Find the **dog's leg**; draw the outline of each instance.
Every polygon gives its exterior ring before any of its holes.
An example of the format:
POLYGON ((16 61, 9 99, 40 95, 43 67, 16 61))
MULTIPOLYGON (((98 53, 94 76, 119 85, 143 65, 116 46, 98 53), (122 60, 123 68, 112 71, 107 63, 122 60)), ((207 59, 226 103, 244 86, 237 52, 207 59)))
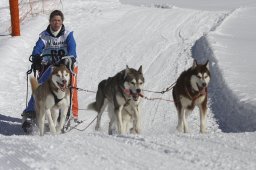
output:
POLYGON ((60 133, 64 126, 67 114, 68 110, 68 107, 63 107, 65 108, 61 108, 61 112, 59 126, 58 125, 56 130, 58 134, 60 133))
POLYGON ((115 116, 113 115, 110 119, 108 131, 109 136, 110 135, 114 134, 113 133, 114 127, 113 129, 113 124, 115 121, 115 116))
POLYGON ((206 113, 207 115, 206 107, 205 107, 201 105, 199 105, 200 115, 200 132, 202 133, 206 133, 206 113))
POLYGON ((178 122, 177 129, 180 133, 181 132, 187 133, 188 131, 187 118, 186 120, 187 109, 181 108, 180 111, 178 109, 178 122))
POLYGON ((113 134, 113 132, 116 128, 116 123, 113 122, 116 122, 116 118, 117 119, 115 114, 114 111, 114 106, 110 104, 108 106, 108 113, 110 121, 109 123, 108 134, 111 135, 113 134))
POLYGON ((104 100, 103 104, 99 110, 97 117, 97 122, 96 123, 95 130, 97 130, 98 131, 100 127, 101 118, 104 111, 108 103, 106 98, 105 100, 104 98, 104 100))
POLYGON ((184 130, 183 127, 184 129, 183 122, 182 114, 184 114, 181 112, 184 112, 184 109, 178 109, 177 107, 178 120, 178 124, 176 128, 179 132, 184 132, 184 130))
POLYGON ((56 134, 56 129, 54 125, 54 123, 51 116, 51 112, 50 109, 46 109, 46 116, 48 120, 50 131, 52 134, 56 134))
POLYGON ((124 128, 125 134, 128 134, 129 130, 129 118, 127 118, 129 117, 125 118, 123 122, 124 122, 124 128))
POLYGON ((137 106, 134 110, 135 116, 134 117, 134 121, 133 119, 134 123, 133 122, 134 126, 135 133, 140 134, 141 132, 140 116, 140 108, 138 107, 137 106))
POLYGON ((188 133, 189 131, 187 120, 188 114, 189 114, 189 110, 187 109, 185 109, 183 113, 184 113, 183 116, 183 123, 184 129, 184 133, 188 133))
POLYGON ((40 136, 43 136, 44 134, 44 129, 45 123, 44 125, 45 121, 45 111, 46 110, 42 109, 42 106, 40 110, 39 108, 39 112, 37 120, 38 118, 38 125, 40 132, 40 136))
POLYGON ((57 127, 57 121, 59 114, 59 109, 53 108, 55 109, 51 109, 51 114, 53 121, 55 127, 57 127))
POLYGON ((122 115, 122 119, 124 128, 124 132, 127 134, 129 131, 129 124, 131 120, 131 116, 128 114, 130 113, 126 113, 128 112, 124 109, 123 108, 122 115))
POLYGON ((124 129, 122 119, 122 115, 123 105, 122 105, 117 108, 115 108, 115 113, 117 116, 117 121, 118 133, 122 135, 123 133, 124 135, 124 129))

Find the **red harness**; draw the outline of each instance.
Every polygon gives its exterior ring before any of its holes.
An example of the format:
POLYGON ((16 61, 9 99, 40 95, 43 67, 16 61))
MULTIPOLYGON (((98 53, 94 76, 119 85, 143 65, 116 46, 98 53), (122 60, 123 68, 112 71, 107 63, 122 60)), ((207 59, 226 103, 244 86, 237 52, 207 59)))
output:
POLYGON ((194 107, 195 103, 196 100, 202 96, 206 95, 207 91, 207 87, 204 88, 198 92, 198 94, 192 97, 189 92, 186 86, 185 88, 186 92, 188 96, 192 101, 192 102, 191 106, 194 107))

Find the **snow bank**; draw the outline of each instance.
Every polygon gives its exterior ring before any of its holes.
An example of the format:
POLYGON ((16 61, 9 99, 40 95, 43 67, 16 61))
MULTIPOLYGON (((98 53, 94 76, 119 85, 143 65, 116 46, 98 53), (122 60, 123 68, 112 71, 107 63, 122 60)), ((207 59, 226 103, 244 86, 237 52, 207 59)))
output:
POLYGON ((207 58, 211 63, 211 80, 209 88, 209 97, 211 102, 210 105, 211 109, 217 120, 222 131, 225 132, 235 132, 256 131, 256 107, 248 103, 241 102, 235 93, 228 85, 225 81, 221 69, 220 69, 214 53, 212 49, 211 45, 208 40, 207 36, 204 36, 197 40, 195 44, 192 48, 192 53, 196 60, 204 62, 207 58))
POLYGON ((201 10, 215 10, 213 11, 222 10, 232 10, 242 6, 249 6, 254 5, 256 4, 255 0, 238 0, 234 1, 232 0, 228 0, 222 1, 224 0, 216 0, 212 1, 206 0, 193 0, 189 1, 181 0, 119 0, 121 3, 134 5, 139 6, 156 7, 165 8, 169 8, 175 6, 182 8, 196 9, 201 10))

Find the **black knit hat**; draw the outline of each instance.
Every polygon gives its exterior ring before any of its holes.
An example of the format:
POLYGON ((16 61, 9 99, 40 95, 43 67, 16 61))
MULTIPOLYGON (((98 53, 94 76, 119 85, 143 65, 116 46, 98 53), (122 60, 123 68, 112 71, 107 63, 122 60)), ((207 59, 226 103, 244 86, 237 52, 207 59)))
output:
POLYGON ((64 21, 64 17, 63 13, 59 10, 53 10, 55 11, 51 12, 49 19, 50 22, 51 20, 54 16, 60 16, 62 20, 63 21, 64 21))

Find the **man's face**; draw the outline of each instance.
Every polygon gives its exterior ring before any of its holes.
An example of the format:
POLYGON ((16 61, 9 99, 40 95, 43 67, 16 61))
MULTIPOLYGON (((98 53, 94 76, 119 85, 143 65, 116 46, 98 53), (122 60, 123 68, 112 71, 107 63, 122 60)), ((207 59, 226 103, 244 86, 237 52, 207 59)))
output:
POLYGON ((53 17, 50 21, 50 26, 53 31, 58 31, 61 27, 63 23, 61 16, 57 16, 57 15, 53 17))

